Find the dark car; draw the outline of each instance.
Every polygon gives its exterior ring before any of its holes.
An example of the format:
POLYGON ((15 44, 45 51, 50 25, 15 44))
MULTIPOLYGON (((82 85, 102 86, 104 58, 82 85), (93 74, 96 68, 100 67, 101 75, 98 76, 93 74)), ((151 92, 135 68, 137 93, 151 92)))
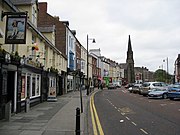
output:
POLYGON ((173 85, 168 88, 168 99, 169 97, 171 101, 172 100, 175 98, 180 98, 180 83, 177 83, 173 85))
POLYGON ((135 83, 130 83, 124 86, 126 89, 127 89, 133 86, 134 84, 135 83))

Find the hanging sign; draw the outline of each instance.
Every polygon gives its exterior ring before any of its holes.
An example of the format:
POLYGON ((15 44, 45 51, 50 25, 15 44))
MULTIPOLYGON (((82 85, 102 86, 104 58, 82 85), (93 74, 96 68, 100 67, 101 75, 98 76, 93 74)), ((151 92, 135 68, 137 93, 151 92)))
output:
POLYGON ((26 30, 27 18, 27 14, 25 13, 21 13, 21 12, 19 13, 12 13, 6 14, 7 16, 6 26, 5 39, 5 44, 26 44, 26 30))

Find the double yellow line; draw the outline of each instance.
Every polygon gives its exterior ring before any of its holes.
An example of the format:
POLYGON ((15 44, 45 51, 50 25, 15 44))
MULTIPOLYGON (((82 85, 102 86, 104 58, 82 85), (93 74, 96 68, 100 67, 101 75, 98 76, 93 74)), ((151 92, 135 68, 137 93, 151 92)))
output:
POLYGON ((98 135, 98 132, 100 135, 104 135, 104 133, 101 126, 97 113, 94 103, 94 94, 96 93, 93 93, 90 98, 90 106, 91 116, 93 128, 94 135, 98 135))

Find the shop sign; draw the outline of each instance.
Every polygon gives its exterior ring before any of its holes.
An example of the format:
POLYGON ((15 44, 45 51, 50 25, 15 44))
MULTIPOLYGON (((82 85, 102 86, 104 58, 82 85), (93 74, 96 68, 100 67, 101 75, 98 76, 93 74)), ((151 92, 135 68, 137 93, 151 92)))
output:
POLYGON ((57 101, 56 94, 56 88, 55 87, 51 87, 50 89, 49 87, 48 98, 47 100, 50 101, 57 101))
POLYGON ((26 44, 26 31, 27 17, 27 13, 22 12, 21 14, 21 12, 17 13, 10 13, 12 12, 8 13, 8 12, 3 14, 7 15, 6 23, 5 40, 5 44, 26 44))

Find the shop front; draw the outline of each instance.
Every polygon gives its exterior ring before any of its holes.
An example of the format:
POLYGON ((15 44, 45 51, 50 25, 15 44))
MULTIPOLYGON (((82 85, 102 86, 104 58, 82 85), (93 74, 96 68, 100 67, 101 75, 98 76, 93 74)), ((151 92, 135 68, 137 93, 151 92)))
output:
POLYGON ((41 83, 42 77, 42 69, 41 65, 38 65, 38 64, 28 60, 21 66, 21 76, 20 85, 21 83, 20 89, 21 87, 20 94, 20 102, 18 99, 18 101, 20 105, 20 110, 18 111, 26 111, 29 109, 26 107, 31 107, 40 103, 41 101, 42 103, 42 98, 41 89, 42 81, 41 83))

